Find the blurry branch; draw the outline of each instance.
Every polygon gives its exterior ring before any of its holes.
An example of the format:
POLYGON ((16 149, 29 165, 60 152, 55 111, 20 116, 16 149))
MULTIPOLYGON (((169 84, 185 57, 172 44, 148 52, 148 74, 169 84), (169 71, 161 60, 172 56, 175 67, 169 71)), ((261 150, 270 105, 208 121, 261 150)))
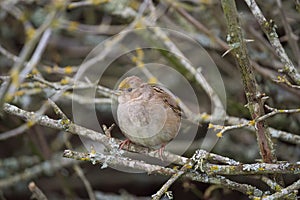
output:
MULTIPOLYGON (((260 91, 255 79, 253 69, 251 65, 249 60, 245 42, 242 32, 241 27, 238 20, 239 19, 236 7, 235 0, 223 0, 221 1, 228 28, 228 34, 227 38, 230 46, 234 47, 232 50, 232 54, 236 59, 241 72, 244 86, 244 88, 248 103, 247 106, 250 112, 253 121, 259 117, 264 115, 264 103, 263 96, 260 91)), ((266 123, 264 120, 257 122, 256 121, 255 126, 256 132, 260 153, 264 162, 269 163, 273 163, 277 161, 276 155, 268 128, 266 123)))
MULTIPOLYGON (((298 113, 300 112, 300 108, 296 109, 280 109, 272 108, 266 105, 264 106, 271 111, 272 112, 270 112, 255 119, 250 121, 246 121, 246 122, 235 125, 227 126, 223 126, 211 124, 209 124, 209 128, 220 129, 221 131, 217 133, 218 137, 222 137, 223 133, 227 131, 248 126, 253 126, 258 122, 266 120, 268 118, 278 114, 298 113)), ((295 136, 297 136, 296 134, 295 136)))
POLYGON ((298 90, 296 90, 300 88, 300 87, 296 85, 291 84, 290 81, 287 80, 285 75, 281 76, 282 75, 276 75, 280 73, 274 71, 274 70, 269 69, 260 67, 257 63, 252 61, 251 63, 257 72, 261 74, 265 77, 269 78, 272 82, 277 83, 277 85, 281 87, 283 89, 290 92, 291 93, 299 97, 300 97, 300 91, 298 90))
POLYGON ((76 173, 82 181, 86 189, 90 200, 96 200, 96 198, 94 192, 90 183, 84 173, 84 171, 80 166, 79 164, 74 164, 73 169, 74 169, 76 173))
POLYGON ((49 175, 62 168, 73 164, 76 163, 74 160, 68 160, 61 157, 61 153, 57 154, 58 155, 53 156, 51 160, 48 160, 36 165, 32 167, 27 168, 21 173, 13 175, 7 178, 1 179, 0 182, 0 189, 2 189, 13 185, 21 181, 23 181, 31 179, 38 176, 43 173, 49 175))
MULTIPOLYGON (((30 128, 38 122, 36 120, 45 113, 49 106, 49 102, 45 102, 40 108, 39 110, 35 111, 35 113, 30 113, 34 115, 34 116, 24 124, 18 127, 3 133, 0 136, 0 140, 4 140, 9 138, 14 137, 20 134, 24 133, 24 131, 30 128)), ((70 89, 68 86, 64 86, 61 90, 51 95, 52 100, 54 101, 56 100, 61 96, 64 91, 70 89)))
POLYGON ((82 0, 84 1, 75 2, 71 2, 68 6, 67 8, 70 9, 72 9, 85 6, 94 6, 105 3, 109 2, 111 0, 97 0, 93 1, 87 0, 82 0))
POLYGON ((235 125, 226 125, 228 126, 217 125, 210 123, 208 127, 209 129, 220 130, 216 135, 218 136, 216 137, 223 137, 223 134, 228 131, 230 130, 242 128, 248 126, 253 125, 255 124, 250 122, 252 121, 249 122, 235 125))
POLYGON ((114 35, 119 33, 128 26, 126 25, 112 25, 105 21, 103 22, 99 25, 93 25, 81 24, 75 21, 71 21, 61 20, 59 24, 60 28, 68 30, 72 32, 77 32, 93 34, 99 34, 114 35))
POLYGON ((32 193, 31 199, 42 200, 46 200, 48 199, 45 195, 34 182, 30 182, 28 186, 29 189, 32 193))
POLYGON ((264 200, 268 200, 281 199, 286 196, 288 196, 288 195, 293 193, 297 193, 297 189, 298 191, 300 188, 300 178, 299 180, 295 182, 289 186, 280 190, 280 191, 268 196, 265 196, 261 199, 264 200))
POLYGON ((259 179, 269 186, 271 190, 276 191, 281 190, 282 188, 282 186, 281 186, 266 176, 262 176, 260 177, 259 178, 259 179))
MULTIPOLYGON (((77 102, 81 104, 88 104, 92 103, 99 104, 111 104, 114 97, 115 92, 108 88, 99 85, 95 86, 94 84, 77 81, 75 87, 73 78, 67 77, 63 77, 60 81, 56 82, 52 82, 48 81, 41 77, 34 74, 28 74, 26 80, 28 82, 24 82, 20 85, 19 89, 15 94, 15 96, 20 97, 26 95, 36 94, 45 92, 45 88, 51 89, 46 96, 50 97, 58 91, 62 92, 61 97, 69 99, 77 102), (85 89, 92 88, 97 87, 97 93, 98 93, 111 98, 94 98, 94 99, 83 96, 73 93, 68 90, 75 89, 85 89)), ((9 79, 9 77, 0 77, 4 81, 9 79)))
POLYGON ((296 10, 300 13, 300 1, 298 0, 294 0, 294 2, 296 6, 296 10))
POLYGON ((131 60, 135 63, 135 64, 144 74, 147 78, 148 79, 148 83, 153 84, 162 84, 157 79, 145 66, 145 64, 143 60, 145 56, 143 49, 139 48, 138 48, 134 51, 136 51, 136 55, 129 55, 131 60))
POLYGON ((282 21, 283 27, 288 38, 288 42, 291 48, 294 55, 294 56, 297 60, 298 67, 300 67, 300 53, 298 44, 299 36, 293 33, 292 29, 289 23, 285 12, 283 7, 282 6, 282 1, 280 0, 276 0, 277 4, 278 5, 281 17, 280 17, 282 21))
POLYGON ((0 44, 0 53, 2 54, 7 58, 15 62, 17 62, 18 61, 18 57, 14 55, 8 51, 0 44))
POLYGON ((35 123, 34 121, 30 121, 27 123, 23 124, 18 127, 5 132, 1 133, 0 137, 0 141, 3 140, 5 140, 9 138, 17 136, 23 133, 34 125, 35 123))
POLYGON ((31 166, 40 162, 40 158, 37 156, 22 156, 20 157, 14 157, 3 159, 0 160, 0 167, 3 171, 3 169, 12 170, 17 170, 21 169, 25 167, 31 166))
POLYGON ((273 20, 267 21, 262 12, 255 1, 256 0, 245 0, 246 3, 257 20, 261 27, 263 31, 266 35, 273 48, 274 48, 279 58, 283 64, 284 65, 282 69, 283 72, 287 73, 290 78, 297 84, 300 85, 300 75, 299 73, 287 55, 278 38, 278 36, 276 32, 276 25, 275 25, 273 20))
POLYGON ((64 97, 70 100, 77 102, 81 104, 112 104, 112 99, 110 98, 96 98, 94 99, 88 98, 78 95, 66 92, 67 93, 64 93, 63 97, 64 97))
POLYGON ((135 17, 133 21, 122 31, 122 34, 119 34, 117 35, 111 39, 106 41, 104 45, 105 47, 100 53, 93 57, 88 60, 81 65, 80 68, 82 72, 86 71, 91 67, 102 60, 108 55, 109 55, 114 47, 116 47, 121 40, 132 30, 136 27, 146 8, 148 3, 147 2, 149 1, 146 1, 141 4, 141 5, 138 12, 136 14, 135 12, 135 17))
POLYGON ((125 190, 119 190, 120 194, 108 193, 107 193, 100 191, 95 191, 95 193, 96 199, 101 200, 125 200, 123 199, 130 200, 149 200, 149 197, 147 196, 137 196, 133 194, 129 193, 125 190))
MULTIPOLYGON (((46 65, 40 64, 38 65, 43 69, 41 70, 49 74, 57 74, 70 75, 76 72, 77 72, 78 68, 77 66, 71 66, 59 67, 56 65, 55 65, 52 67, 46 65)), ((18 62, 20 58, 17 56, 8 51, 0 44, 0 53, 6 57, 14 62, 18 62)), ((26 66, 30 63, 26 61, 24 61, 23 65, 26 66)))
POLYGON ((28 72, 32 70, 36 65, 40 59, 41 56, 45 48, 51 33, 51 29, 49 28, 54 19, 61 13, 59 11, 64 10, 64 6, 60 7, 54 4, 50 12, 46 17, 44 23, 36 30, 33 33, 28 39, 28 40, 24 45, 20 53, 19 60, 15 63, 10 71, 11 77, 9 84, 0 94, 0 108, 2 108, 4 102, 10 102, 13 98, 13 96, 18 87, 23 81, 28 72), (23 67, 26 60, 30 55, 38 42, 38 44, 34 53, 31 59, 25 67, 23 67), (43 37, 40 39, 41 35, 43 37))
POLYGON ((207 28, 200 22, 198 21, 181 7, 175 6, 177 5, 172 4, 178 12, 181 15, 189 22, 197 28, 197 29, 205 34, 221 47, 226 50, 230 49, 229 48, 228 44, 222 40, 222 39, 218 37, 211 31, 207 28))
POLYGON ((259 29, 255 29, 255 27, 251 26, 247 26, 249 27, 245 27, 254 38, 257 43, 258 44, 264 47, 263 48, 262 50, 267 50, 271 53, 273 54, 271 55, 277 56, 277 54, 275 50, 270 44, 266 38, 264 37, 263 33, 261 33, 259 29))
POLYGON ((70 65, 63 67, 59 67, 56 65, 55 65, 52 67, 44 65, 41 65, 43 71, 49 74, 56 74, 67 75, 71 75, 76 72, 78 71, 78 66, 68 66, 70 65))
POLYGON ((201 10, 200 4, 204 2, 205 3, 209 4, 212 2, 210 1, 201 1, 203 0, 197 1, 191 1, 194 3, 191 5, 187 2, 182 2, 179 0, 165 0, 165 2, 167 2, 171 4, 173 5, 171 6, 183 8, 189 11, 194 11, 201 10))
POLYGON ((25 13, 20 9, 14 5, 13 6, 13 2, 8 0, 9 1, 2 1, 0 4, 1 8, 12 15, 13 16, 20 21, 23 24, 27 37, 33 30, 34 32, 34 28, 30 21, 27 18, 25 13))

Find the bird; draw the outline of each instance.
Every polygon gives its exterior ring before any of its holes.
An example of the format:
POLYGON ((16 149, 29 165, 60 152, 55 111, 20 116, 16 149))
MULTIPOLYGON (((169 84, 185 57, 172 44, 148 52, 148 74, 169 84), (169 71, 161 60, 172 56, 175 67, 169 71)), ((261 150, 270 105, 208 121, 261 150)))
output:
POLYGON ((180 128, 182 112, 178 103, 176 96, 162 86, 151 84, 145 82, 137 76, 129 76, 122 80, 118 86, 118 90, 120 93, 118 97, 117 119, 120 129, 127 139, 121 143, 120 149, 126 144, 131 142, 142 146, 157 149, 159 146, 159 154, 162 156, 165 146, 173 139, 177 136, 180 128))

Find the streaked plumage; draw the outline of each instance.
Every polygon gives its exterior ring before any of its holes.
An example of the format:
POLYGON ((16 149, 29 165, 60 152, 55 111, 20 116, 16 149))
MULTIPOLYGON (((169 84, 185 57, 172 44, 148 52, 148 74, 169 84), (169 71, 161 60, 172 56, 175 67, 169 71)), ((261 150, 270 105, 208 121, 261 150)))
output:
POLYGON ((139 78, 135 76, 131 76, 126 78, 120 83, 118 88, 121 92, 121 94, 118 98, 119 106, 118 104, 117 115, 120 128, 124 134, 131 142, 148 147, 163 146, 174 138, 175 138, 179 130, 181 121, 181 111, 174 96, 168 91, 158 86, 156 86, 145 83, 139 78))

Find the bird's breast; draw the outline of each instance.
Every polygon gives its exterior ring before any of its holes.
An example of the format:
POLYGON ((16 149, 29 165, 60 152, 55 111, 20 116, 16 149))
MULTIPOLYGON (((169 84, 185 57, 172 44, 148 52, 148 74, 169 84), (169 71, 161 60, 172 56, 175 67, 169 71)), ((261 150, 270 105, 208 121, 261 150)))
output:
POLYGON ((119 125, 122 130, 127 133, 139 134, 144 133, 147 137, 151 135, 152 136, 159 133, 163 128, 167 119, 167 111, 161 104, 157 104, 153 103, 149 104, 149 102, 133 102, 129 103, 119 104, 118 109, 118 117, 119 125))

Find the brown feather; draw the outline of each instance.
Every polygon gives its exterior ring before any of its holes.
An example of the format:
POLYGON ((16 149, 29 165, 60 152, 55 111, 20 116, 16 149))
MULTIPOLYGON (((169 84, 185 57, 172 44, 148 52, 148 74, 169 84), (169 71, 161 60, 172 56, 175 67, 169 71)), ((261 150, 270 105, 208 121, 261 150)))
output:
POLYGON ((160 87, 156 85, 151 85, 151 86, 155 91, 159 93, 162 98, 164 103, 167 104, 167 107, 171 107, 174 112, 175 113, 179 115, 180 116, 182 116, 182 111, 178 103, 174 97, 168 93, 170 93, 170 91, 167 91, 167 90, 160 87))

